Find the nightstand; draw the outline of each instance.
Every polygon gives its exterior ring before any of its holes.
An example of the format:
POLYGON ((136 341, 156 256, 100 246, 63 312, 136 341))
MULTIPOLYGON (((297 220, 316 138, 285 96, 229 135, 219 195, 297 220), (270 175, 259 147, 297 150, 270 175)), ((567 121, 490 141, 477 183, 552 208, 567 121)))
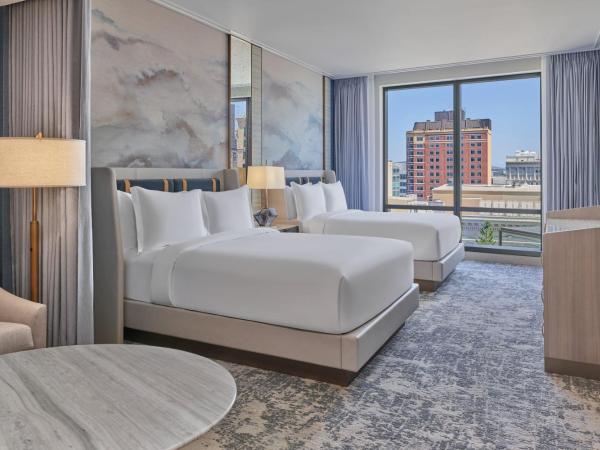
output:
POLYGON ((299 233, 299 222, 297 221, 286 221, 280 220, 282 221, 276 221, 270 228, 276 229, 277 230, 281 232, 286 232, 299 233))

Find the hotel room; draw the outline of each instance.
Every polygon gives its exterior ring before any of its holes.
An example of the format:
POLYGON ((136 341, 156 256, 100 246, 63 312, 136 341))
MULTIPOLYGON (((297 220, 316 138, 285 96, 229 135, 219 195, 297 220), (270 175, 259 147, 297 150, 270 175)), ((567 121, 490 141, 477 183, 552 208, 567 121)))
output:
POLYGON ((600 27, 600 3, 594 0, 535 0, 427 2, 281 0, 0 0, 0 449, 404 449, 503 448, 598 449, 600 444, 600 27))

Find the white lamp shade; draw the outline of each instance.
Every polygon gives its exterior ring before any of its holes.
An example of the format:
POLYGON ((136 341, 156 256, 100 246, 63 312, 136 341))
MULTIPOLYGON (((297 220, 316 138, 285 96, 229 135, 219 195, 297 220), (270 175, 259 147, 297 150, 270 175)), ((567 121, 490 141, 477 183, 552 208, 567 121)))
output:
POLYGON ((42 138, 0 138, 0 187, 24 188, 29 187, 58 187, 85 186, 86 180, 85 141, 81 140, 42 138))
POLYGON ((247 184, 250 189, 285 189, 285 181, 284 168, 282 167, 268 166, 249 166, 247 176, 247 184))

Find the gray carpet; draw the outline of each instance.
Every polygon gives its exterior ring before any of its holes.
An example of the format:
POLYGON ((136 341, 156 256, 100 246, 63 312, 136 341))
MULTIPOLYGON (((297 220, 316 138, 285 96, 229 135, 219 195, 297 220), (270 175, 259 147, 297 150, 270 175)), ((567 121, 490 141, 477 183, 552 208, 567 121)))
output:
POLYGON ((422 295, 420 307, 403 328, 379 353, 348 388, 343 388, 243 366, 227 364, 238 384, 238 398, 230 414, 198 442, 207 448, 335 448, 360 449, 539 448, 583 449, 600 447, 600 383, 578 378, 545 374, 543 367, 542 308, 540 297, 542 272, 538 267, 515 266, 465 261, 436 294, 422 295))

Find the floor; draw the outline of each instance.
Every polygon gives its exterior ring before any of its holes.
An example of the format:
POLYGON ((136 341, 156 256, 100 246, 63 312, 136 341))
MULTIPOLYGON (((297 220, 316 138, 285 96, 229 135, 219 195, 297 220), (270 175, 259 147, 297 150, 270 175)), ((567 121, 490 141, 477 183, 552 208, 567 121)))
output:
POLYGON ((420 307, 403 328, 379 353, 348 388, 344 388, 237 365, 227 364, 238 384, 238 398, 230 414, 199 441, 207 448, 241 448, 378 449, 523 448, 600 449, 600 382, 571 377, 546 374, 543 369, 542 307, 540 296, 542 273, 539 267, 510 265, 465 261, 437 293, 422 295, 420 307))

